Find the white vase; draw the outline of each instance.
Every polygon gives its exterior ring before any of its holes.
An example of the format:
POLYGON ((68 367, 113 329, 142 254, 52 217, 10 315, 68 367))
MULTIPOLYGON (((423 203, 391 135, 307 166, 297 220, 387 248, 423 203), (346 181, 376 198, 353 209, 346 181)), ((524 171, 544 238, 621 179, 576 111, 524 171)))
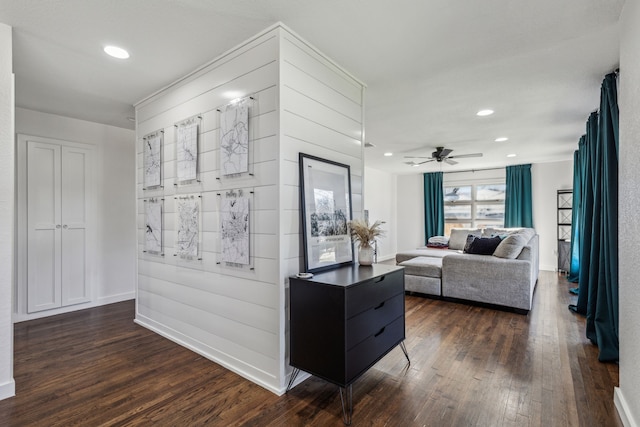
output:
POLYGON ((373 261, 374 251, 372 247, 371 246, 368 246, 364 247, 359 247, 358 256, 358 262, 359 264, 364 266, 368 266, 372 265, 373 261))

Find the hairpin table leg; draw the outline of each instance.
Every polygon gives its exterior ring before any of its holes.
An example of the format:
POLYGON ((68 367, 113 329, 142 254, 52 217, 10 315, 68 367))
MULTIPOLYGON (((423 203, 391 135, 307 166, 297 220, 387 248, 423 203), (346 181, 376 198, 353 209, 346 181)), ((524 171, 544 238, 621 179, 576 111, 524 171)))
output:
POLYGON ((294 368, 292 371, 288 385, 285 392, 286 394, 292 387, 292 386, 300 371, 298 368, 294 368))
POLYGON ((345 425, 351 425, 352 419, 353 409, 352 386, 353 385, 349 385, 345 388, 339 387, 340 396, 341 400, 343 415, 343 421, 345 425))
POLYGON ((410 359, 405 345, 404 341, 400 343, 400 346, 407 360, 409 365, 411 364, 410 359))

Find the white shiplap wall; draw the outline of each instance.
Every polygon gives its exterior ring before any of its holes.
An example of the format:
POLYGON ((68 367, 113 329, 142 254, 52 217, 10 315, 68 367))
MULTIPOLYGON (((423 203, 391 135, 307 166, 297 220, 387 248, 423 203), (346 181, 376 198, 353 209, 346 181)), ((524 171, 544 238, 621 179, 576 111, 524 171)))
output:
POLYGON ((282 26, 276 25, 223 55, 197 71, 137 104, 138 287, 136 321, 200 353, 276 393, 284 392, 288 375, 287 350, 286 278, 299 270, 301 262, 297 155, 301 151, 351 165, 355 212, 361 210, 362 154, 359 136, 362 132, 362 85, 282 26), (251 191, 251 253, 253 270, 231 268, 220 265, 219 206, 219 192, 232 189, 251 191), (249 103, 250 174, 232 178, 219 177, 219 108, 229 102, 229 94, 254 97, 249 103), (175 194, 200 193, 202 197, 202 260, 188 262, 173 256, 175 235, 175 194), (200 183, 175 187, 175 123, 192 116, 202 116, 200 153, 200 183), (163 189, 143 190, 142 137, 159 129, 164 129, 163 189), (164 197, 164 257, 144 254, 144 200, 149 197, 164 197))

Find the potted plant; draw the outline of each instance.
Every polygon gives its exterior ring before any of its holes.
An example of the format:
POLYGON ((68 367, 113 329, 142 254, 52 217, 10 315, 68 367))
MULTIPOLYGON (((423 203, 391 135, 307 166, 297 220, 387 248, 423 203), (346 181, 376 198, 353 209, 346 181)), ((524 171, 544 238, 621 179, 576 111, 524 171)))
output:
POLYGON ((384 235, 384 230, 381 229, 382 221, 377 220, 370 226, 367 220, 357 219, 348 222, 351 237, 353 241, 358 243, 359 247, 358 254, 358 263, 361 265, 371 265, 373 262, 373 257, 374 253, 372 245, 375 239, 384 235))

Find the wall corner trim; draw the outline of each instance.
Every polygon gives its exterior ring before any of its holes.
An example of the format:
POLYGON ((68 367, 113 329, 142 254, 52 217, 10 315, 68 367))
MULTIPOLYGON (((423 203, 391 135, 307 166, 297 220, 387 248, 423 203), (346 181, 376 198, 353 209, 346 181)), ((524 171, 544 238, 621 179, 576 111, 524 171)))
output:
POLYGON ((15 396, 15 382, 13 378, 11 380, 2 384, 0 384, 0 400, 1 400, 15 396))
POLYGON ((622 422, 625 427, 639 427, 632 414, 629 406, 623 394, 621 389, 618 387, 614 387, 614 403, 618 413, 622 422))

